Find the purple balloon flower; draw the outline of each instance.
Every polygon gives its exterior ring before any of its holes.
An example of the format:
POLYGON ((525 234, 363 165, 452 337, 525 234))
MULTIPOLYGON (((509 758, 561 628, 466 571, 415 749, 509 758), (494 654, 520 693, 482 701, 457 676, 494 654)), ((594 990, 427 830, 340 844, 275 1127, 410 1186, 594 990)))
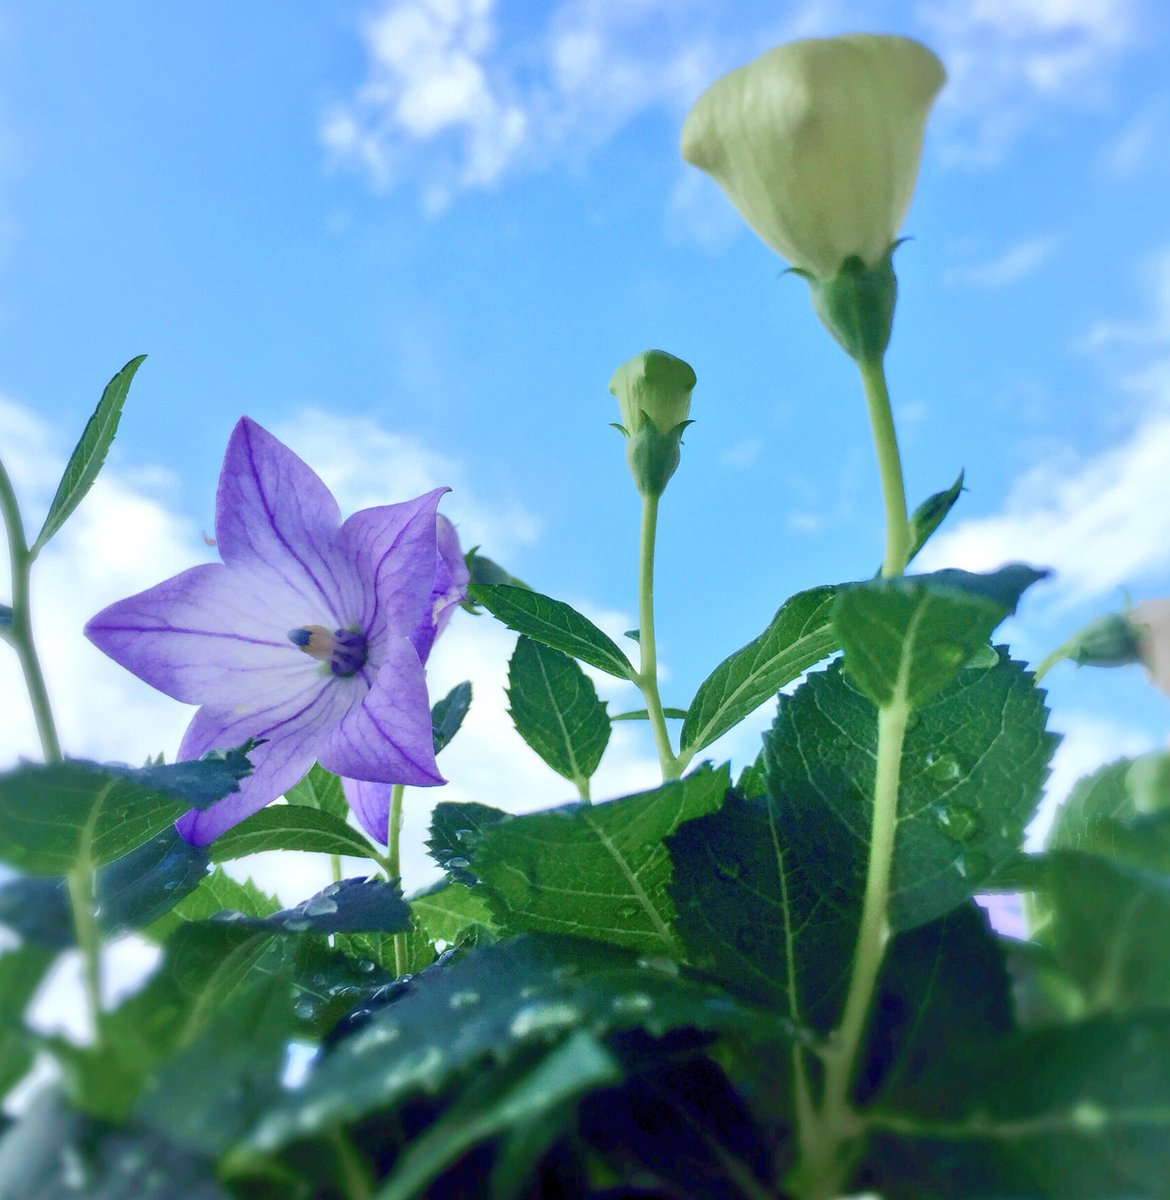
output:
MULTIPOLYGON (((438 557, 429 606, 422 620, 410 638, 421 660, 425 662, 436 639, 446 627, 456 606, 466 599, 466 588, 470 578, 454 526, 441 514, 437 520, 437 539, 438 557)), ((387 845, 392 784, 346 777, 342 781, 343 791, 352 810, 365 831, 378 842, 387 845)))
POLYGON ((316 762, 348 779, 427 786, 444 783, 435 761, 423 659, 462 592, 462 575, 451 556, 459 550, 453 528, 435 512, 445 487, 409 502, 361 510, 342 523, 337 503, 322 481, 299 457, 246 416, 232 432, 219 482, 216 511, 217 542, 223 562, 197 566, 102 611, 86 625, 86 634, 99 648, 151 685, 182 702, 201 704, 182 741, 180 760, 263 738, 249 756, 255 769, 236 792, 204 811, 189 811, 178 824, 182 836, 203 845, 287 791, 316 762))

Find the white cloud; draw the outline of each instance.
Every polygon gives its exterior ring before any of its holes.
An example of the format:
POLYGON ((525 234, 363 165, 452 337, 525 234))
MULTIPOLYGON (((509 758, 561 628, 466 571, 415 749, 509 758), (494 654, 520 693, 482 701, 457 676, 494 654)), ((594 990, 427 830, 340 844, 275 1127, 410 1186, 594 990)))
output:
POLYGON ((947 271, 945 277, 946 283, 970 285, 990 289, 997 289, 1009 286, 1033 274, 1048 262, 1060 245, 1061 239, 1055 235, 1043 235, 1018 242, 987 261, 955 267, 947 271))
POLYGON ((1099 106, 1105 99, 1118 65, 1137 40, 1141 22, 1141 0, 929 0, 919 7, 919 15, 934 47, 947 64, 950 82, 940 101, 945 157, 972 164, 996 163, 1018 136, 1038 121, 1045 110, 1070 106, 1079 108, 1099 106))

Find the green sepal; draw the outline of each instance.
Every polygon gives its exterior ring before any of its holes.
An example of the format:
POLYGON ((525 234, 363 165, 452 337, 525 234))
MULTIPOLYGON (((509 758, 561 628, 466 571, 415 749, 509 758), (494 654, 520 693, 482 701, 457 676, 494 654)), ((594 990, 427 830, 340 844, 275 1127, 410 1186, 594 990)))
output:
POLYGON ((839 344, 857 362, 880 362, 889 343, 897 297, 897 282, 892 263, 893 252, 901 242, 895 242, 880 263, 870 270, 856 254, 845 260, 838 274, 831 279, 820 279, 807 275, 814 308, 822 322, 839 344))
POLYGON ((660 497, 681 462, 681 435, 692 421, 684 421, 665 432, 660 432, 649 417, 644 414, 637 433, 627 434, 626 447, 627 464, 639 492, 646 497, 660 497))

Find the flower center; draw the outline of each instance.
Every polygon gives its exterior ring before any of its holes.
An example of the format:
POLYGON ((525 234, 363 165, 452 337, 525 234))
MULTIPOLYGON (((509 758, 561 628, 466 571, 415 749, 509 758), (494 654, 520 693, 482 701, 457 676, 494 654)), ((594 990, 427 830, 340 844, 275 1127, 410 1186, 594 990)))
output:
POLYGON ((313 658, 328 664, 333 675, 342 678, 350 677, 359 671, 365 664, 368 658, 368 644, 364 635, 353 630, 339 629, 331 633, 324 627, 317 624, 291 630, 288 634, 289 640, 303 652, 313 658))

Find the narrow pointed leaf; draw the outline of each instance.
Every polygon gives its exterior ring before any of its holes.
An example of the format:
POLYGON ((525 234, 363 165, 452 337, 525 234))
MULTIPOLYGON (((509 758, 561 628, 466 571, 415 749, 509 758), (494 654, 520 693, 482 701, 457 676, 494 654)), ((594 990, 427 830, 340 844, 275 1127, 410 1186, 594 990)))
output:
POLYGON ((700 686, 688 710, 680 736, 682 753, 693 755, 717 739, 765 703, 773 699, 779 690, 837 649, 837 640, 829 619, 837 588, 822 587, 795 594, 780 608, 763 634, 722 662, 700 686))
POLYGON ((116 433, 125 401, 132 381, 146 355, 141 355, 128 362, 108 383, 69 460, 40 532, 31 550, 32 555, 38 553, 71 515, 96 480, 116 433))
POLYGON ((486 608, 509 628, 624 680, 632 679, 635 673, 627 657, 611 638, 587 618, 566 604, 537 592, 509 585, 473 585, 469 589, 469 598, 486 608))
POLYGON ((432 730, 434 749, 436 754, 446 747, 458 732, 469 710, 472 699, 472 686, 469 681, 457 685, 441 700, 432 707, 432 730))
POLYGON ((907 563, 914 559, 948 515, 964 489, 964 472, 961 471, 955 482, 948 489, 933 494, 915 509, 910 518, 911 548, 907 563))

